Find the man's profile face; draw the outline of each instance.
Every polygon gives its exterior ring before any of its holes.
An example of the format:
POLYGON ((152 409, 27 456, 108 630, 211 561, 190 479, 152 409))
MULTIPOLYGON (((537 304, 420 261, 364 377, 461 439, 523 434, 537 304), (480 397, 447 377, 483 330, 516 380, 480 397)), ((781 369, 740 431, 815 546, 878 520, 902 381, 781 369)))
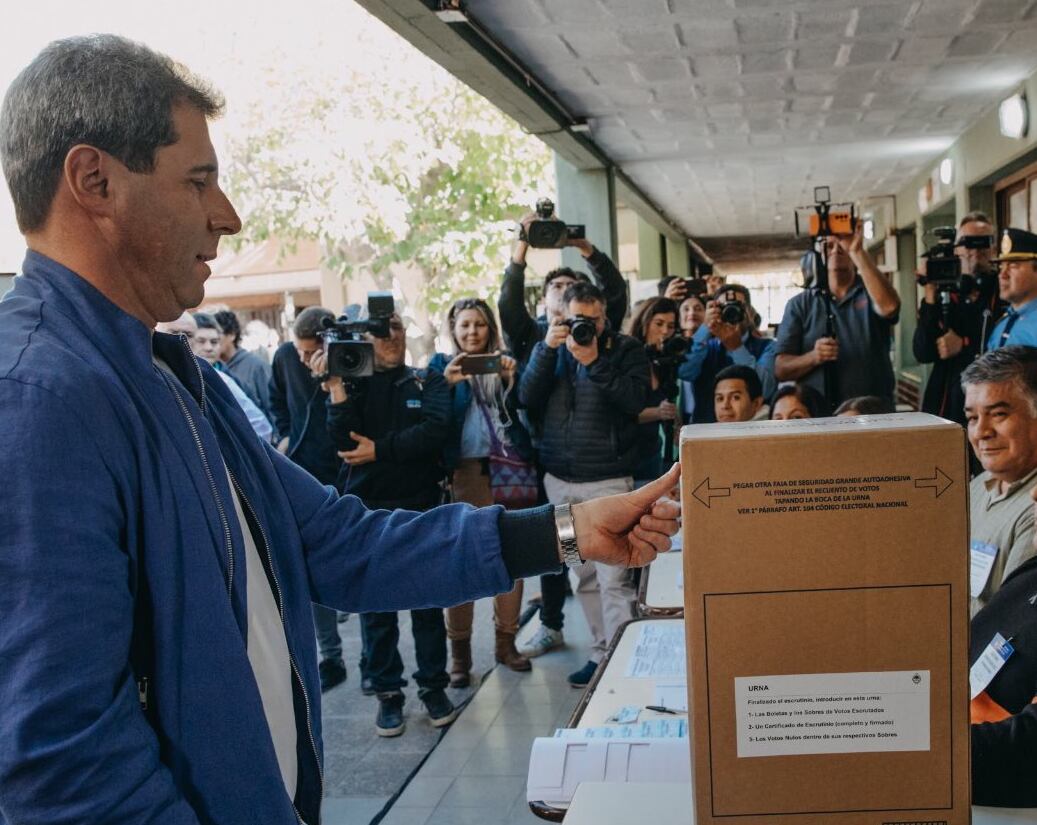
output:
POLYGON ((1001 264, 999 275, 999 292, 1001 299, 1006 301, 1015 306, 1022 305, 1037 296, 1037 268, 1034 261, 1006 261, 1001 264))
POLYGON ((1037 466, 1037 417, 1026 396, 1016 382, 970 384, 966 388, 965 408, 968 438, 983 468, 1000 480, 1013 481, 1023 477, 1037 466))
POLYGON ((563 316, 565 312, 564 294, 569 287, 576 283, 576 279, 566 275, 562 275, 551 280, 545 287, 545 310, 549 320, 563 316))
POLYGON ((222 333, 219 357, 224 361, 229 361, 231 357, 235 354, 237 348, 234 340, 236 336, 232 333, 222 333))
POLYGON ((220 342, 221 335, 218 330, 203 326, 195 331, 191 344, 195 355, 213 364, 219 360, 220 342))
POLYGON ((375 369, 379 371, 387 371, 398 367, 404 364, 406 351, 406 337, 405 330, 402 320, 397 314, 393 314, 389 322, 390 334, 388 338, 380 338, 370 335, 368 339, 372 342, 374 350, 375 369))
MULTIPOLYGON (((955 251, 961 262, 963 273, 972 275, 989 271, 992 266, 990 260, 993 253, 993 247, 989 246, 981 249, 968 249, 962 246, 956 246, 955 251)), ((981 221, 970 221, 959 228, 957 239, 960 243, 962 238, 984 236, 994 238, 994 228, 988 223, 981 221)))
POLYGON ((760 409, 763 398, 751 399, 745 380, 739 379, 726 379, 718 382, 714 392, 715 415, 718 422, 727 423, 750 421, 760 409))
POLYGON ((296 351, 301 362, 309 368, 310 361, 314 354, 322 349, 322 342, 317 338, 295 338, 294 343, 296 351))
POLYGON ((571 300, 566 310, 566 318, 570 320, 579 317, 594 321, 598 337, 604 332, 606 323, 605 312, 604 306, 601 302, 595 301, 582 302, 575 300, 571 300))
POLYGON ((178 139, 176 143, 156 149, 154 169, 149 173, 133 173, 117 162, 118 182, 114 196, 123 200, 113 227, 117 258, 145 310, 158 321, 174 320, 186 309, 200 304, 204 297, 204 283, 211 273, 207 262, 215 258, 220 236, 238 233, 242 223, 217 181, 217 162, 204 114, 189 106, 176 106, 173 111, 173 121, 178 139))

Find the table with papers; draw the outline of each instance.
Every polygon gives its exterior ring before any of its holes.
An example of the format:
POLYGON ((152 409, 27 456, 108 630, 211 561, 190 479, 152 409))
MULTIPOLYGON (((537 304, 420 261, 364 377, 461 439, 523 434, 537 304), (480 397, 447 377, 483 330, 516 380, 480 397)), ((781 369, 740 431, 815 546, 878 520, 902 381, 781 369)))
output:
MULTIPOLYGON (((686 665, 684 621, 679 618, 662 619, 634 619, 621 629, 591 681, 565 728, 557 731, 555 736, 558 740, 597 742, 602 740, 665 741, 676 745, 678 739, 681 755, 688 752, 686 665), (645 709, 648 705, 665 707, 678 712, 664 713, 645 709)), ((534 813, 545 819, 560 821, 565 814, 565 807, 532 800, 530 806, 534 813)))
POLYGON ((638 615, 648 618, 683 617, 684 613, 683 569, 683 553, 671 551, 660 555, 649 565, 642 570, 637 602, 638 615))
MULTIPOLYGON (((628 825, 632 822, 643 822, 655 825, 694 825, 695 818, 691 787, 687 785, 654 783, 612 783, 593 782, 581 784, 577 789, 565 818, 566 825, 628 825)), ((1026 825, 1037 822, 1037 809, 1007 809, 973 806, 972 825, 1026 825)))

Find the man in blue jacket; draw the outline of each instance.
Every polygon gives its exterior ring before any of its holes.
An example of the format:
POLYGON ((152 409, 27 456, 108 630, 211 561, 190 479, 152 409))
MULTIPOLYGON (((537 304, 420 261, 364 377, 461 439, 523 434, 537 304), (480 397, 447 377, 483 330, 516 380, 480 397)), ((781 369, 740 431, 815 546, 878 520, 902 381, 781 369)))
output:
POLYGON ((53 42, 13 82, 0 109, 0 159, 29 251, 13 289, 0 304, 0 476, 6 481, 0 525, 0 823, 159 823, 231 825, 318 823, 322 785, 321 706, 310 600, 352 612, 449 605, 511 589, 513 580, 584 559, 636 566, 649 563, 676 530, 677 505, 655 499, 677 480, 678 470, 635 493, 566 508, 505 512, 498 508, 442 507, 426 513, 367 511, 354 496, 341 497, 253 435, 244 416, 215 372, 192 355, 184 339, 151 331, 201 301, 220 237, 240 230, 239 218, 220 187, 206 120, 221 110, 217 97, 173 62, 123 38, 101 35, 53 42))

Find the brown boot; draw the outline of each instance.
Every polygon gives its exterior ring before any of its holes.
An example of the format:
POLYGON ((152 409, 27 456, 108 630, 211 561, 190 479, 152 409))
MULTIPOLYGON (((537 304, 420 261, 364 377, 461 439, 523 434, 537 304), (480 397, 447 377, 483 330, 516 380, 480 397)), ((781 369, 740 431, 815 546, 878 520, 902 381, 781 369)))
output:
POLYGON ((462 688, 469 687, 471 683, 471 677, 470 673, 472 666, 471 643, 470 639, 450 640, 451 657, 450 680, 450 688, 462 688))
POLYGON ((515 634, 509 634, 496 631, 495 657, 496 662, 506 666, 513 671, 526 672, 532 670, 532 665, 529 659, 518 652, 515 645, 515 634))

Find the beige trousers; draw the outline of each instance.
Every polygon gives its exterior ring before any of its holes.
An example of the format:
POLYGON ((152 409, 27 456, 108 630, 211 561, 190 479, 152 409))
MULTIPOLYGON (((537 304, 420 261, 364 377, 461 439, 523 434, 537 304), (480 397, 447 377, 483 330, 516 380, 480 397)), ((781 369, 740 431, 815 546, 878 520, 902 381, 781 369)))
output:
MULTIPOLYGON (((481 459, 462 459, 453 474, 453 499, 457 502, 465 502, 477 507, 493 505, 493 501, 488 476, 483 473, 481 459)), ((518 579, 512 591, 494 596, 494 619, 496 631, 514 636, 518 630, 523 591, 523 581, 518 579)), ((452 640, 466 640, 471 638, 474 610, 473 602, 469 602, 446 609, 446 626, 448 638, 452 640)))

